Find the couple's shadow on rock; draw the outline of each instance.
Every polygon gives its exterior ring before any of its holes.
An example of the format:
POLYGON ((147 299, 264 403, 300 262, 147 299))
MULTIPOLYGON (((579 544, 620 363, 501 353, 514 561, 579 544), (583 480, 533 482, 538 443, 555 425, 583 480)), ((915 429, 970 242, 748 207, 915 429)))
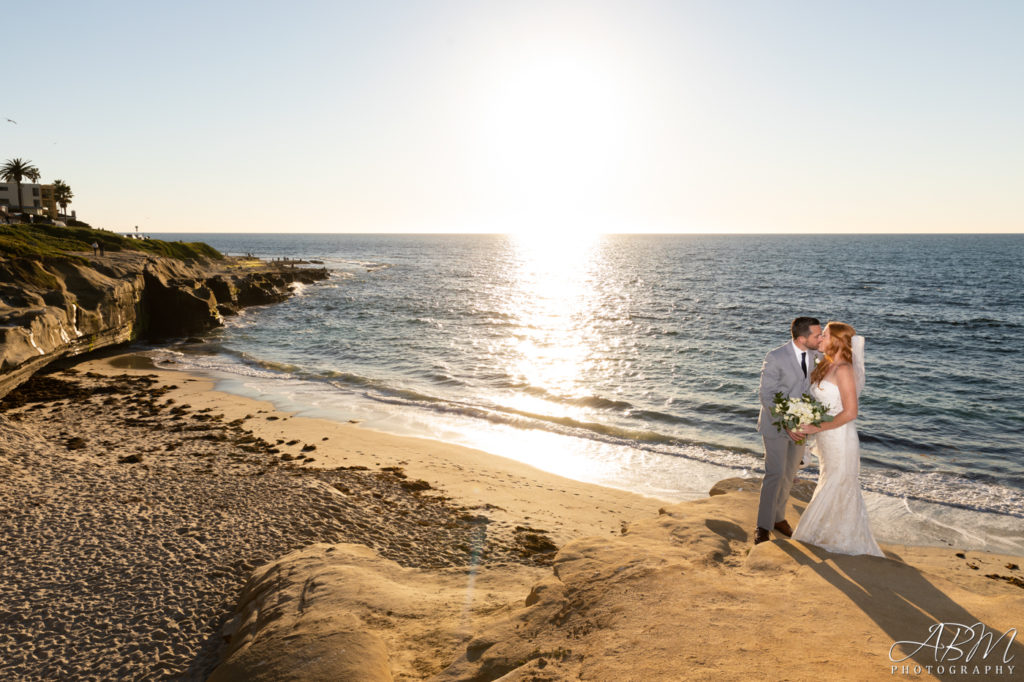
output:
MULTIPOLYGON (((1024 644, 1003 636, 1010 624, 994 625, 975 615, 934 584, 918 569, 905 563, 896 553, 887 550, 886 558, 835 554, 814 546, 782 540, 776 544, 799 565, 808 567, 845 595, 896 642, 907 642, 891 649, 890 657, 897 674, 905 666, 931 666, 933 675, 939 679, 963 678, 962 665, 969 669, 1001 666, 1005 674, 993 676, 1004 680, 1008 665, 1024 665, 1024 644), (979 641, 978 637, 963 629, 979 623, 984 627, 975 627, 976 634, 989 633, 992 639, 983 641, 972 656, 971 651, 979 641), (935 629, 938 623, 961 625, 958 637, 957 628, 945 626, 939 637, 935 629), (951 644, 957 648, 947 650, 942 648, 951 644), (955 672, 947 671, 955 664, 955 672), (945 668, 946 672, 938 672, 939 667, 945 668), (986 657, 986 646, 991 648, 986 657)), ((971 674, 971 679, 985 679, 984 671, 981 676, 971 674)))

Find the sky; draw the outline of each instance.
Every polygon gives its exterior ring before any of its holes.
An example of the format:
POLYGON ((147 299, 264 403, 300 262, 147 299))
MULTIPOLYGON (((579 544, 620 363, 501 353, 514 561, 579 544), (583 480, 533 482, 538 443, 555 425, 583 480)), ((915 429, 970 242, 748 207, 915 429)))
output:
POLYGON ((806 233, 1024 232, 1024 2, 917 0, 487 1, 261 2, 95 2, 20 3, 17 30, 5 32, 5 82, 0 89, 0 159, 30 159, 48 182, 59 177, 71 186, 78 216, 97 227, 148 232, 323 232, 706 233, 806 233))

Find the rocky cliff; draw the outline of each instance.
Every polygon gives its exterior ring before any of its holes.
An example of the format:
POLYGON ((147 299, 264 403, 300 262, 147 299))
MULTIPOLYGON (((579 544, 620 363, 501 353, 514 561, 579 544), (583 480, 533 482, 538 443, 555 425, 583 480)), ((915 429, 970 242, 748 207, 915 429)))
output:
POLYGON ((60 357, 77 355, 133 340, 195 335, 222 324, 222 316, 236 313, 242 307, 283 301, 291 295, 290 284, 296 282, 308 283, 327 278, 327 270, 274 267, 269 265, 245 267, 235 261, 182 260, 134 252, 119 252, 101 258, 40 261, 20 258, 0 258, 0 398, 37 371, 60 357))

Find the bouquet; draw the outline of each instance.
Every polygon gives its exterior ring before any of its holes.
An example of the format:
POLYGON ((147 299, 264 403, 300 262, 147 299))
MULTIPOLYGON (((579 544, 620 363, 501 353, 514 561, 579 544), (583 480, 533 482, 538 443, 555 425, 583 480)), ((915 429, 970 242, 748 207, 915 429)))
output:
MULTIPOLYGON (((794 431, 798 426, 807 424, 818 426, 822 423, 832 421, 834 416, 828 414, 828 408, 824 405, 806 393, 799 398, 789 398, 779 391, 774 397, 774 404, 770 411, 774 418, 773 423, 781 433, 784 430, 794 431)), ((797 440, 797 444, 803 445, 806 439, 797 440)))

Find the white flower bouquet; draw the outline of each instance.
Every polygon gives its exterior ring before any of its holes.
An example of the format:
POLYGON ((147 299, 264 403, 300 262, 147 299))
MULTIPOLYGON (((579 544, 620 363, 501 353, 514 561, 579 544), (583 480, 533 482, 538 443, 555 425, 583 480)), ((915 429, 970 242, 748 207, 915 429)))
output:
MULTIPOLYGON (((799 398, 789 398, 779 391, 774 397, 771 413, 774 418, 773 423, 781 433, 784 430, 792 431, 802 425, 812 425, 816 426, 833 420, 833 416, 828 414, 828 408, 823 404, 806 393, 799 398)), ((806 439, 802 439, 796 442, 802 446, 806 439)))

